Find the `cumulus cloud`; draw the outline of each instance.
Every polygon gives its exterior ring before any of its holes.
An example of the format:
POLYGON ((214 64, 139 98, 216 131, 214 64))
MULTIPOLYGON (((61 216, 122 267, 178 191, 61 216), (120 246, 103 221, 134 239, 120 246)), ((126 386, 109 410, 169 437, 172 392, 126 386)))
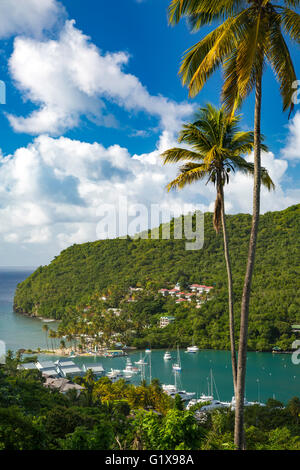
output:
POLYGON ((283 150, 282 154, 284 158, 290 160, 294 160, 296 161, 300 159, 300 112, 298 111, 288 125, 289 133, 286 146, 283 150))
POLYGON ((129 60, 129 55, 123 52, 109 53, 103 53, 80 31, 76 28, 74 20, 67 21, 57 40, 37 41, 36 39, 20 37, 16 38, 14 44, 14 50, 9 63, 10 72, 18 88, 23 94, 25 98, 39 106, 28 116, 21 116, 7 115, 14 130, 35 135, 46 133, 57 135, 78 125, 82 114, 94 120, 101 124, 109 126, 116 124, 114 118, 107 110, 107 102, 111 101, 130 112, 142 111, 159 119, 162 128, 176 130, 182 121, 193 113, 193 105, 185 103, 178 104, 162 96, 152 96, 135 76, 123 71, 129 60))
MULTIPOLYGON (((199 184, 190 186, 183 191, 167 193, 165 189, 166 184, 177 174, 174 166, 162 166, 159 154, 175 144, 172 133, 163 131, 155 149, 149 154, 131 155, 128 150, 117 145, 105 147, 99 143, 92 144, 61 137, 57 139, 47 136, 39 136, 28 147, 19 148, 14 155, 3 157, 0 161, 0 178, 2 182, 0 189, 0 217, 2 222, 0 228, 1 247, 0 252, 2 259, 17 256, 25 262, 16 264, 34 264, 41 259, 47 262, 62 249, 72 244, 98 239, 97 228, 99 214, 105 205, 112 204, 118 213, 120 200, 126 197, 129 206, 141 204, 149 208, 151 204, 159 204, 161 208, 174 208, 175 212, 180 211, 188 203, 190 208, 199 203, 201 210, 212 210, 215 197, 215 188, 211 185, 199 184)), ((269 193, 263 188, 262 193, 262 211, 280 210, 299 201, 299 192, 284 190, 282 184, 288 165, 286 160, 276 158, 272 153, 263 154, 263 165, 267 167, 276 185, 276 192, 269 193)), ((244 212, 252 212, 252 179, 243 175, 237 174, 232 176, 231 184, 225 188, 226 208, 229 213, 244 212)))
POLYGON ((60 15, 64 15, 64 10, 61 4, 55 0, 27 0, 23 1, 19 0, 1 0, 0 5, 0 37, 5 38, 14 35, 27 34, 36 36, 40 36, 44 30, 52 28, 60 15))

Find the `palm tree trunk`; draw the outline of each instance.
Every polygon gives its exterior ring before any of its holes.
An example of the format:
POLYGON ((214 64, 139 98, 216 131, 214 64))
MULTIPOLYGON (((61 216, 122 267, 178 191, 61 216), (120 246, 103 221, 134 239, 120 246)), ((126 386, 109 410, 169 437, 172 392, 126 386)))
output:
POLYGON ((224 245, 224 252, 226 264, 227 273, 228 281, 228 295, 229 317, 229 328, 230 332, 231 352, 232 371, 233 377, 234 393, 236 396, 237 372, 237 363, 235 343, 235 324, 234 319, 233 296, 233 286, 232 275, 231 262, 229 252, 227 231, 225 215, 224 198, 224 193, 222 184, 220 188, 221 206, 221 217, 223 233, 224 245))
POLYGON ((248 329, 249 307, 251 291, 251 287, 254 265, 257 239, 260 207, 261 166, 261 112, 262 90, 262 75, 257 78, 256 86, 255 109, 254 140, 254 178, 253 201, 253 208, 252 223, 249 246, 247 265, 242 297, 240 333, 238 358, 237 381, 236 408, 235 413, 235 429, 234 436, 236 448, 241 451, 245 448, 244 439, 244 401, 246 372, 248 329))

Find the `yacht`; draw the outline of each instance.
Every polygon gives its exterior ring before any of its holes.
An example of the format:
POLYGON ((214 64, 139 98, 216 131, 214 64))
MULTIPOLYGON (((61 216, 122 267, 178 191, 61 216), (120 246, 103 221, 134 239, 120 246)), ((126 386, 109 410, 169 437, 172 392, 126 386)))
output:
POLYGON ((125 369, 122 371, 124 375, 124 376, 128 377, 128 378, 133 376, 134 375, 139 372, 139 371, 138 367, 134 367, 132 363, 130 358, 127 358, 126 363, 125 369))
POLYGON ((177 390, 177 386, 175 385, 162 385, 162 388, 164 392, 170 396, 170 397, 175 398, 176 395, 179 395, 183 401, 187 401, 192 399, 195 395, 195 393, 193 392, 187 392, 184 390, 177 390))
POLYGON ((135 361, 135 364, 140 365, 138 366, 142 366, 147 365, 147 363, 142 357, 142 353, 141 352, 140 359, 141 360, 135 361))
MULTIPOLYGON (((251 406, 255 405, 264 406, 262 407, 267 406, 263 403, 257 402, 248 402, 246 398, 244 398, 244 406, 251 406)), ((236 403, 235 398, 233 395, 232 400, 229 405, 232 410, 235 410, 236 406, 236 403)))
POLYGON ((112 369, 106 374, 108 378, 109 378, 114 382, 120 379, 121 378, 123 378, 122 370, 112 369))
POLYGON ((187 348, 186 352, 191 353, 195 353, 199 351, 199 348, 197 346, 193 345, 194 346, 187 347, 187 348))
POLYGON ((166 351, 164 355, 164 360, 171 360, 172 358, 171 354, 169 353, 171 352, 166 351))
POLYGON ((180 357, 179 346, 177 346, 177 362, 173 364, 173 366, 172 367, 175 372, 180 372, 182 370, 180 357))

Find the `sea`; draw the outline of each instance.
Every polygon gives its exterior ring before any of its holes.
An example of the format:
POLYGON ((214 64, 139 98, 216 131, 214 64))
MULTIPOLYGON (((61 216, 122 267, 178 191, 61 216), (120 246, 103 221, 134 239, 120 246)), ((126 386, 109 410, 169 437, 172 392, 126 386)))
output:
MULTIPOLYGON (((300 396, 300 365, 293 364, 291 354, 278 354, 254 352, 249 352, 247 358, 246 398, 250 401, 257 401, 266 402, 268 398, 274 398, 285 403, 294 396, 300 396)), ((44 321, 13 312, 13 298, 17 284, 25 279, 34 271, 35 267, 13 267, 9 268, 1 267, 0 272, 0 340, 5 343, 6 350, 31 349, 46 349, 48 341, 43 330, 44 321)), ((207 394, 211 389, 212 382, 214 397, 226 402, 232 399, 233 391, 230 355, 229 351, 202 350, 194 354, 188 354, 183 350, 179 350, 182 371, 177 374, 177 384, 180 388, 190 392, 195 392, 197 397, 203 393, 207 394)), ((177 350, 170 351, 174 360, 164 361, 163 357, 166 350, 152 350, 151 354, 141 351, 136 351, 129 354, 133 363, 143 357, 147 363, 145 367, 145 378, 149 382, 151 378, 158 378, 162 384, 174 384, 174 374, 171 363, 177 362, 177 350)), ((72 359, 80 368, 84 364, 101 363, 106 371, 112 369, 124 369, 126 364, 126 358, 122 357, 113 358, 93 357, 77 357, 72 359)), ((39 359, 56 360, 59 356, 39 355, 39 359)), ((48 324, 52 329, 56 329, 56 322, 48 324)), ((139 383, 140 377, 136 376, 134 383, 139 383)))

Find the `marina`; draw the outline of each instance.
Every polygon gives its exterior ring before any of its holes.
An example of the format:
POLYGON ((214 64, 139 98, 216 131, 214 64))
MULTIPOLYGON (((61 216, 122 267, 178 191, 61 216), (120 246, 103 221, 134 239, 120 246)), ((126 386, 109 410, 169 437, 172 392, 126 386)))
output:
MULTIPOLYGON (((299 365, 292 364, 291 355, 254 352, 248 352, 247 364, 246 393, 247 400, 252 401, 266 402, 268 398, 275 398, 285 403, 291 398, 299 395, 300 388, 299 365)), ((13 297, 16 284, 26 278, 32 270, 20 270, 0 273, 0 279, 4 279, 0 283, 0 339, 6 343, 6 348, 15 351, 21 348, 34 350, 38 348, 47 349, 45 334, 42 328, 44 323, 37 319, 13 313, 13 297)), ((182 389, 195 394, 194 398, 199 400, 201 396, 208 395, 208 383, 210 383, 210 370, 213 369, 213 375, 217 384, 221 400, 225 402, 231 402, 233 393, 230 351, 202 350, 196 353, 184 353, 186 349, 180 349, 180 358, 182 370, 180 374, 182 389)), ((174 384, 174 372, 172 368, 173 363, 177 361, 177 350, 166 349, 156 350, 152 348, 151 354, 145 352, 125 350, 127 356, 115 357, 98 357, 92 354, 82 358, 73 351, 73 357, 68 358, 57 355, 48 355, 38 354, 38 361, 72 360, 79 368, 96 366, 100 363, 105 371, 110 371, 112 376, 117 376, 116 372, 111 370, 120 370, 119 374, 127 368, 126 360, 129 358, 134 367, 139 368, 139 364, 134 364, 144 358, 143 362, 149 362, 145 367, 145 379, 149 384, 150 374, 149 356, 151 356, 151 377, 158 378, 161 384, 174 384), (167 351, 168 355, 169 359, 164 358, 167 351)), ((141 373, 136 373, 129 379, 132 384, 139 384, 141 380, 141 373)), ((50 326, 55 329, 55 321, 50 326)))

